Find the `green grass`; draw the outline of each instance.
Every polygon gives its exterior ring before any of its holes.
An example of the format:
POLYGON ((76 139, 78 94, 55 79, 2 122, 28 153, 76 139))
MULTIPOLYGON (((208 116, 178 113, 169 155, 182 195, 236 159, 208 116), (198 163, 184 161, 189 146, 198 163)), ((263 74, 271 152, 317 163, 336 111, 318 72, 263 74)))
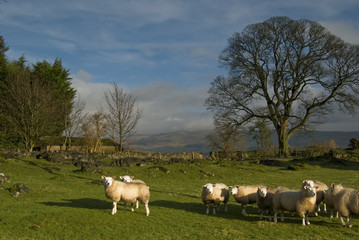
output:
POLYGON ((257 207, 253 205, 247 208, 248 215, 244 217, 241 213, 241 208, 231 197, 227 214, 221 210, 215 215, 205 215, 205 208, 200 199, 202 185, 209 182, 222 182, 228 185, 243 184, 264 184, 271 187, 282 186, 299 189, 303 179, 316 179, 329 184, 340 183, 348 187, 358 188, 359 164, 355 162, 336 162, 322 158, 295 161, 283 160, 279 166, 267 166, 251 162, 231 162, 199 161, 191 164, 187 163, 157 166, 153 165, 142 167, 136 166, 129 168, 101 168, 103 174, 90 172, 82 173, 75 166, 63 165, 29 158, 21 159, 0 159, 0 171, 11 179, 12 183, 3 183, 4 189, 0 189, 0 239, 208 239, 359 239, 359 219, 354 217, 352 229, 342 227, 338 219, 329 219, 328 215, 321 213, 319 217, 311 217, 311 225, 303 227, 299 217, 286 214, 284 222, 273 223, 266 220, 258 220, 257 207), (150 216, 146 217, 143 205, 134 212, 122 211, 123 205, 119 203, 117 214, 111 216, 112 202, 105 197, 103 186, 91 183, 101 179, 101 175, 111 176, 132 175, 145 181, 150 187, 151 192, 150 209, 150 216), (14 183, 23 183, 30 189, 30 193, 24 194, 17 198, 11 196, 8 190, 14 183), (286 170, 291 165, 297 166, 296 171, 286 170))

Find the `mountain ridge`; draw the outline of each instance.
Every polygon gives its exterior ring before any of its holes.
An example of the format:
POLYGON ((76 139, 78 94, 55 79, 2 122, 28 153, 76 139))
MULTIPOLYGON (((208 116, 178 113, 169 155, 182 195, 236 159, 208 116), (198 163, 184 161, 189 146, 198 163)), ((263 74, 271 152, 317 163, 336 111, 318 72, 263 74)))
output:
MULTIPOLYGON (((152 134, 141 134, 135 135, 131 138, 130 145, 132 149, 140 151, 151 152, 175 153, 178 152, 198 152, 207 153, 211 151, 211 149, 208 145, 206 138, 207 135, 214 131, 208 130, 203 130, 201 131, 182 131, 152 134)), ((359 131, 317 131, 304 134, 296 134, 290 139, 289 143, 292 148, 302 149, 311 145, 323 143, 333 139, 340 148, 347 148, 351 138, 359 138, 359 131)), ((245 135, 244 146, 247 150, 253 150, 257 148, 255 141, 251 135, 245 135)), ((272 140, 273 144, 277 144, 276 134, 272 133, 272 140)))

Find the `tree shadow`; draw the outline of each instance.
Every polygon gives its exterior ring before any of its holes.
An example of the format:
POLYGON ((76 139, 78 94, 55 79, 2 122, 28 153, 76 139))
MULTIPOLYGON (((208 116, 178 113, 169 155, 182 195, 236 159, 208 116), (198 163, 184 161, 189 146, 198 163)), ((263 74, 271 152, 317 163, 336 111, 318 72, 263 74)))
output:
POLYGON ((42 202, 40 203, 49 206, 68 207, 76 208, 95 209, 111 209, 112 207, 112 202, 107 201, 98 199, 90 198, 82 198, 78 199, 63 199, 62 198, 63 202, 42 202))

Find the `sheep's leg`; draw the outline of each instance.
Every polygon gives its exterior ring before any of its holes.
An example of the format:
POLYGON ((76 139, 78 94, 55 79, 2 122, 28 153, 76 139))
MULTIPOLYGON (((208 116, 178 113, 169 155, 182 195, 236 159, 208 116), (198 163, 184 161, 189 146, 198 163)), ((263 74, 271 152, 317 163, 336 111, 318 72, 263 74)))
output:
POLYGON ((122 210, 126 211, 127 205, 128 204, 124 203, 124 209, 122 210))
POLYGON ((145 204, 146 214, 146 216, 149 216, 150 211, 149 208, 148 204, 149 203, 145 204))
POLYGON ((346 224, 342 216, 340 216, 341 223, 344 228, 346 225, 346 224))
POLYGON ((305 216, 306 216, 306 221, 307 225, 310 225, 309 216, 308 212, 305 216))
POLYGON ((217 214, 216 213, 216 210, 217 206, 215 205, 213 205, 213 215, 217 214))
POLYGON ((332 208, 330 211, 330 219, 334 218, 333 217, 333 214, 334 210, 332 208))
POLYGON ((263 210, 259 209, 259 213, 260 215, 259 219, 262 220, 263 218, 263 210))
POLYGON ((323 203, 323 209, 324 213, 327 213, 327 208, 326 203, 323 203))
POLYGON ((245 216, 246 216, 246 205, 244 204, 242 204, 242 215, 245 216))
POLYGON ((348 227, 351 228, 352 228, 353 224, 352 223, 352 217, 350 214, 349 216, 348 219, 349 217, 348 223, 349 223, 348 227))
POLYGON ((305 216, 302 216, 302 225, 305 226, 306 225, 305 222, 305 216))
POLYGON ((228 208, 227 210, 227 203, 224 203, 224 212, 227 212, 228 208))
POLYGON ((281 214, 280 218, 281 216, 281 221, 284 222, 284 214, 282 210, 280 216, 281 214))
POLYGON ((277 212, 275 210, 274 215, 274 223, 277 223, 277 212))
POLYGON ((139 202, 140 201, 136 200, 136 208, 139 208, 139 202))
POLYGON ((134 212, 133 203, 132 201, 131 204, 131 212, 134 212))
POLYGON ((113 206, 112 213, 110 214, 114 215, 117 211, 117 203, 115 202, 113 202, 113 206))
POLYGON ((208 216, 209 212, 209 205, 205 205, 207 206, 206 213, 208 216))

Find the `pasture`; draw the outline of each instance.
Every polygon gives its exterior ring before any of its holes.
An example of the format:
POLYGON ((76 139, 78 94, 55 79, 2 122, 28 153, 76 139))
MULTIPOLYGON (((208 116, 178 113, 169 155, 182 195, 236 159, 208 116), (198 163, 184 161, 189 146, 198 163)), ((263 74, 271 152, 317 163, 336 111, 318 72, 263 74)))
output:
POLYGON ((302 226, 299 216, 286 213, 284 222, 273 223, 268 221, 266 216, 260 221, 256 205, 248 205, 247 210, 248 216, 241 216, 241 207, 231 196, 227 213, 223 212, 223 204, 216 215, 205 215, 205 208, 200 199, 202 185, 206 183, 222 182, 228 185, 243 184, 263 184, 270 187, 283 186, 299 190, 303 179, 317 179, 327 184, 340 183, 347 187, 359 188, 359 162, 339 161, 324 157, 304 160, 281 160, 272 166, 260 164, 256 161, 220 161, 198 160, 191 163, 184 163, 141 166, 134 166, 125 168, 115 167, 101 167, 97 171, 83 172, 73 165, 63 165, 33 158, 4 159, 0 156, 0 172, 11 179, 11 183, 5 182, 0 190, 0 239, 207 239, 359 239, 359 218, 354 216, 352 229, 342 227, 338 218, 330 219, 328 214, 321 212, 318 217, 311 215, 311 226, 302 226), (104 188, 100 183, 102 175, 111 176, 131 175, 143 180, 150 186, 151 196, 149 206, 151 213, 146 218, 143 204, 134 212, 122 211, 123 205, 118 203, 118 212, 111 216, 112 202, 104 196, 104 188), (30 189, 30 193, 21 193, 19 197, 11 196, 9 189, 14 183, 23 183, 30 189), (293 170, 288 170, 288 166, 292 166, 293 170))

